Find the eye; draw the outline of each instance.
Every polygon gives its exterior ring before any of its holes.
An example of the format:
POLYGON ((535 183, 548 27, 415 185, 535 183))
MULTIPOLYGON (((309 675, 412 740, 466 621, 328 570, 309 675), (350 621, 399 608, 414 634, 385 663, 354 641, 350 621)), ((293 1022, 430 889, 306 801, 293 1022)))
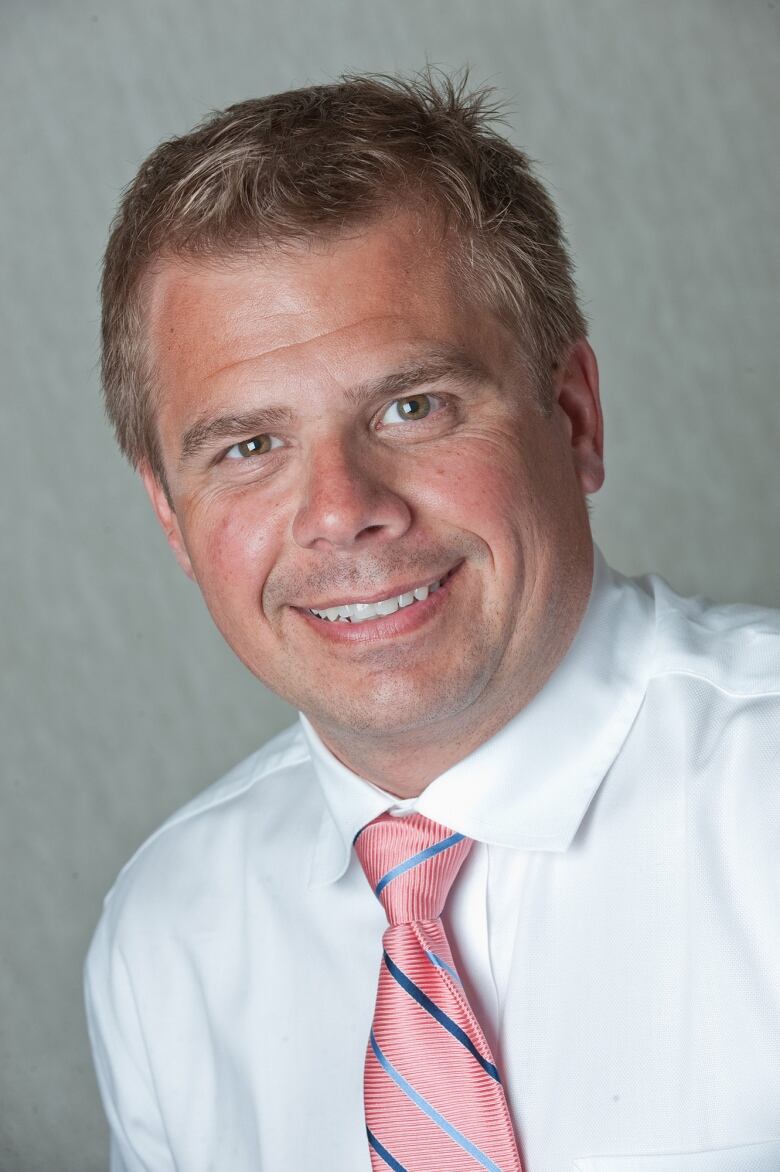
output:
POLYGON ((261 434, 235 444, 224 454, 227 459, 239 460, 254 456, 263 455, 282 444, 282 440, 268 434, 261 434))
POLYGON ((437 396, 426 393, 419 393, 402 398, 396 399, 389 405, 381 416, 379 422, 384 425, 390 425, 404 422, 421 420, 440 407, 441 401, 437 396))

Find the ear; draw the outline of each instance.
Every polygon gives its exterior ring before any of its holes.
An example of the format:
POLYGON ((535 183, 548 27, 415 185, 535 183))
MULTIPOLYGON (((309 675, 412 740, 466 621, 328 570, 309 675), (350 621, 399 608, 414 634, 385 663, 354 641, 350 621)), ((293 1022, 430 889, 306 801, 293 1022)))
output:
POLYGON ((576 472, 584 495, 595 493, 602 486, 605 476, 603 460, 603 416, 600 402, 598 364, 594 353, 586 338, 581 338, 573 345, 560 365, 555 380, 556 403, 567 433, 576 472))
POLYGON ((193 569, 183 538, 175 512, 162 485, 151 469, 148 464, 142 464, 138 470, 158 521, 165 535, 179 565, 190 579, 195 580, 193 569))

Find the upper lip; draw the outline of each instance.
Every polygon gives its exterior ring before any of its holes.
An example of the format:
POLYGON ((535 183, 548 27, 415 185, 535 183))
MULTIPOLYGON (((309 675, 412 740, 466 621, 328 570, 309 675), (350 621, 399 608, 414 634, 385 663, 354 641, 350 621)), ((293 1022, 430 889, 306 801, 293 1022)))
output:
POLYGON ((409 584, 405 584, 399 587, 388 587, 369 595, 364 594, 352 596, 342 594, 334 597, 332 601, 321 601, 305 604, 298 609, 305 609, 322 611, 333 607, 351 605, 359 603, 371 604, 407 593, 411 593, 418 588, 436 583, 451 575, 460 563, 454 566, 438 575, 434 575, 415 579, 409 584))

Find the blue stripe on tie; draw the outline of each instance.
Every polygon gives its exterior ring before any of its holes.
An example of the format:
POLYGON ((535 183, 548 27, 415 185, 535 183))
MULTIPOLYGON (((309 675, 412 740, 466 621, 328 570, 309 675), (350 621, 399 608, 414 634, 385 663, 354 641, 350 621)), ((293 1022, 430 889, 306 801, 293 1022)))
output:
POLYGON ((401 987, 471 1053, 488 1075, 500 1083, 498 1071, 494 1065, 483 1057, 465 1031, 431 1000, 393 961, 385 951, 382 957, 390 973, 401 987))
POLYGON ((367 1127, 366 1129, 369 1143, 387 1165, 395 1172, 407 1172, 407 1170, 388 1152, 367 1127))
POLYGON ((370 1036, 370 1045, 377 1060, 389 1076, 406 1095, 413 1102, 451 1138, 480 1164, 491 1172, 503 1172, 498 1166, 450 1123, 425 1099, 418 1093, 392 1065, 380 1049, 372 1029, 370 1036))
POLYGON ((400 875, 455 844, 463 839, 464 835, 459 833, 455 833, 419 852, 406 860, 386 873, 375 887, 375 894, 378 896, 385 886, 391 881, 400 875))
POLYGON ((424 950, 435 967, 437 967, 447 972, 460 987, 462 983, 455 969, 439 957, 432 951, 425 947, 424 950))

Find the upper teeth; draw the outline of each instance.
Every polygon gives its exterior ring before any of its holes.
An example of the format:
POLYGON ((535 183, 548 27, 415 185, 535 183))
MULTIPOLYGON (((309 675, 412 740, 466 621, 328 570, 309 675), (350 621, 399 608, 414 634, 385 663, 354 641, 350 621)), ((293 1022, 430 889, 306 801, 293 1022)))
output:
POLYGON ((333 621, 338 620, 359 623, 378 616, 386 616, 417 601, 422 601, 439 588, 442 582, 438 581, 430 585, 417 587, 412 591, 384 599, 374 603, 362 602, 338 605, 321 610, 310 608, 310 612, 318 617, 333 621))

